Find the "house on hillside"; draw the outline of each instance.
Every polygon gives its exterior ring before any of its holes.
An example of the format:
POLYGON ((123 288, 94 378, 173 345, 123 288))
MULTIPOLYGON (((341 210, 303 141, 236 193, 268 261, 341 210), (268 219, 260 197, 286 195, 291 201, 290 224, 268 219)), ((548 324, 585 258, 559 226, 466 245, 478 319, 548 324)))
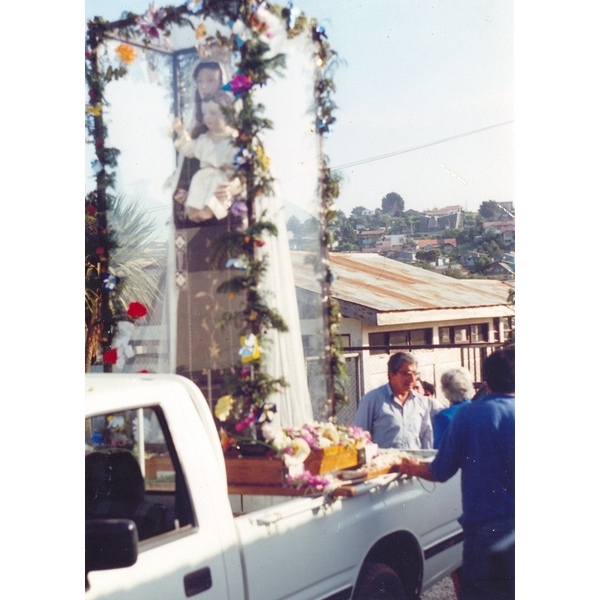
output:
POLYGON ((376 240, 374 250, 377 252, 381 253, 400 252, 403 248, 406 241, 406 236, 402 234, 392 234, 388 235, 384 235, 383 239, 376 240))
POLYGON ((367 230, 362 230, 358 232, 359 244, 363 252, 370 252, 377 251, 375 248, 376 242, 380 241, 384 239, 386 233, 385 228, 377 228, 379 229, 367 230))
POLYGON ((461 265, 467 267, 474 267, 477 263, 477 259, 482 258, 487 256, 486 254, 474 251, 469 251, 462 254, 459 259, 461 265))
POLYGON ((483 273, 487 276, 492 276, 504 279, 514 279, 515 275, 514 264, 512 266, 502 261, 496 261, 491 263, 484 268, 483 273))
POLYGON ((403 250, 398 252, 391 255, 394 260, 410 263, 416 261, 416 251, 410 250, 403 250))
POLYGON ((515 262, 515 254, 512 252, 508 253, 506 253, 502 255, 501 260, 502 261, 510 265, 514 268, 515 262))
POLYGON ((507 244, 514 242, 515 238, 515 220, 502 220, 500 221, 494 221, 484 222, 482 225, 484 234, 488 233, 501 235, 503 242, 507 244))
POLYGON ((419 231, 437 231, 447 229, 462 229, 464 226, 464 213, 462 207, 458 205, 453 205, 441 209, 437 209, 423 212, 420 218, 419 227, 419 231))
POLYGON ((506 224, 508 225, 500 228, 500 234, 504 243, 508 245, 514 243, 515 239, 515 227, 514 222, 506 224))
POLYGON ((444 252, 451 252, 457 248, 457 242, 455 238, 440 239, 436 238, 432 239, 417 240, 417 247, 418 251, 426 251, 434 249, 437 249, 444 252))
MULTIPOLYGON (((512 339, 514 306, 507 303, 508 295, 512 287, 499 280, 455 279, 373 254, 331 253, 330 264, 335 277, 332 287, 332 295, 337 301, 343 318, 339 330, 346 347, 355 350, 347 356, 348 369, 355 384, 355 402, 364 393, 386 381, 388 356, 399 347, 407 348, 417 356, 422 378, 439 386, 441 374, 448 368, 464 365, 471 369, 476 380, 481 380, 481 364, 484 357, 484 344, 505 342, 512 339)), ((292 253, 298 300, 320 293, 318 284, 302 253, 292 253)), ((304 335, 311 336, 311 323, 301 322, 304 335)))

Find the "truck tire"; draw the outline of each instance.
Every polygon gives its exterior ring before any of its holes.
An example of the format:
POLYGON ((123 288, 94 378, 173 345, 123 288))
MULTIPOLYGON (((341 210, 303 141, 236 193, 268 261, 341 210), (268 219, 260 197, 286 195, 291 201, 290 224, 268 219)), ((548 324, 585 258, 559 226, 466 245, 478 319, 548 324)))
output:
POLYGON ((365 562, 362 567, 358 577, 354 592, 352 596, 352 600, 407 600, 402 583, 396 572, 388 565, 384 563, 374 562, 365 562))

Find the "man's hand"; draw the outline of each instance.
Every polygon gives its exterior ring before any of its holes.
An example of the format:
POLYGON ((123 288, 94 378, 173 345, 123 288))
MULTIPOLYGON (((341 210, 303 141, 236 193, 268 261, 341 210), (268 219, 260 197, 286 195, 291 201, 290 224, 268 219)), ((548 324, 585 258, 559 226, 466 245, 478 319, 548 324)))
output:
POLYGON ((400 473, 408 476, 412 478, 414 469, 418 463, 417 459, 411 458, 403 458, 400 463, 395 463, 393 470, 400 473))
POLYGON ((401 462, 395 465, 393 470, 409 477, 417 477, 431 481, 435 481, 426 462, 419 461, 413 458, 403 458, 401 462))

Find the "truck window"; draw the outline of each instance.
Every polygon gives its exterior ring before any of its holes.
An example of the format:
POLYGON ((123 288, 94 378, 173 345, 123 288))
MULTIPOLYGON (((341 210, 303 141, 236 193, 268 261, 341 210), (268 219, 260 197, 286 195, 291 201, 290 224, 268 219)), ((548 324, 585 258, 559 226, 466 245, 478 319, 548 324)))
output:
POLYGON ((130 519, 136 523, 140 542, 193 524, 193 516, 184 478, 160 407, 146 407, 137 409, 88 417, 85 422, 85 459, 86 519, 130 519))

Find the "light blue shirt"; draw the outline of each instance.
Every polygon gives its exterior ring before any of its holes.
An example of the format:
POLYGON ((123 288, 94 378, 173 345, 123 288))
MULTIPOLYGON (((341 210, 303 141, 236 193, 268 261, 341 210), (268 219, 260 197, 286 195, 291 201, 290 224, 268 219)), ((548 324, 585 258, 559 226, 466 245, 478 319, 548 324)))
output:
POLYGON ((371 433, 372 441, 382 448, 411 449, 433 449, 433 434, 430 414, 429 403, 425 397, 411 391, 402 407, 395 399, 389 383, 367 393, 360 401, 353 423, 371 433))

